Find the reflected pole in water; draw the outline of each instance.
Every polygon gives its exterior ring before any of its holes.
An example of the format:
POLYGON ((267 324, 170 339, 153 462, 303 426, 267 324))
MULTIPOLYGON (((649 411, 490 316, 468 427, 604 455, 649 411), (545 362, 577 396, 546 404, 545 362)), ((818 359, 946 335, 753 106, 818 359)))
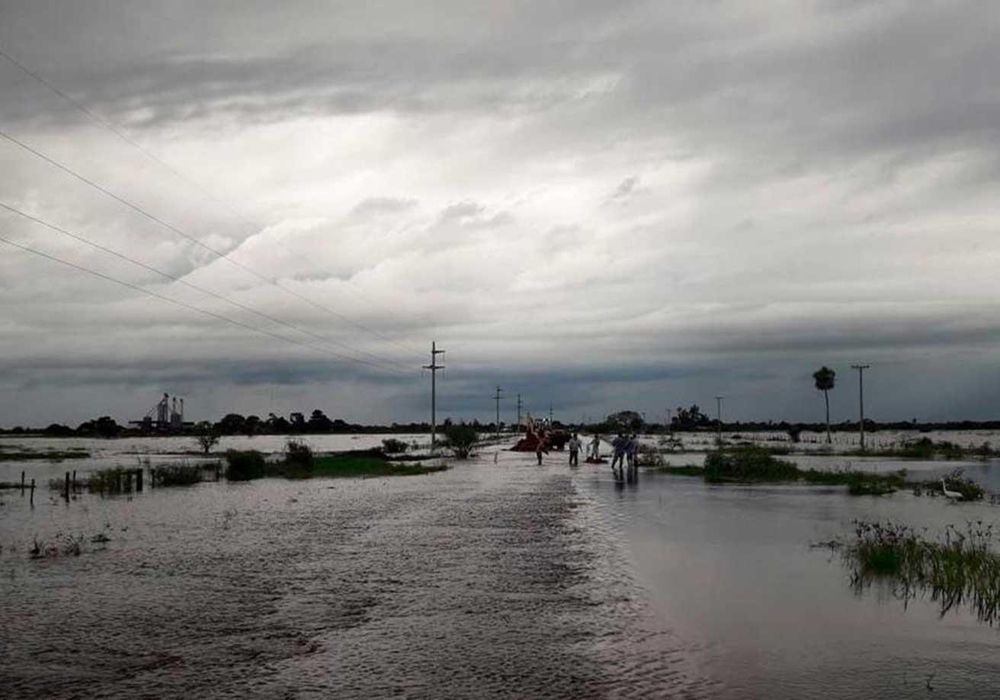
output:
POLYGON ((851 368, 857 370, 859 374, 859 414, 860 448, 863 452, 865 448, 864 415, 863 384, 863 371, 871 366, 866 364, 864 365, 852 365, 851 368))
POLYGON ((436 341, 432 341, 431 358, 431 364, 423 367, 431 371, 432 379, 431 414, 431 451, 435 451, 436 435, 436 372, 445 366, 436 364, 436 359, 437 355, 443 355, 445 351, 436 349, 436 341))

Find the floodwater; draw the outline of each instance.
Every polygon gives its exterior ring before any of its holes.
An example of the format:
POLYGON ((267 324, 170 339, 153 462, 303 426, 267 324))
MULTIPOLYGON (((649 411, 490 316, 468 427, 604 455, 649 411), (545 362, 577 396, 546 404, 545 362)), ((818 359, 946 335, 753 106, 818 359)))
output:
MULTIPOLYGON (((539 469, 532 454, 485 451, 478 459, 426 476, 347 480, 216 482, 107 498, 84 494, 67 504, 42 489, 32 510, 17 491, 0 492, 0 682, 4 697, 370 698, 374 697, 577 698, 597 697, 838 698, 927 697, 929 683, 937 697, 993 698, 1000 678, 1000 633, 961 609, 941 617, 933 603, 917 599, 904 606, 890 591, 854 592, 838 555, 809 545, 849 533, 852 518, 890 518, 935 530, 970 520, 997 521, 1000 509, 986 504, 954 504, 901 492, 885 498, 851 498, 838 489, 802 486, 709 486, 698 479, 643 473, 638 486, 615 485, 605 466, 570 469, 556 452, 539 469), (58 556, 30 559, 34 539, 64 548, 58 556), (64 553, 69 537, 83 537, 80 556, 64 553)), ((129 463, 141 449, 106 441, 94 464, 129 463)), ((51 465, 22 462, 1 469, 59 473, 90 468, 84 459, 51 465)), ((995 465, 979 464, 991 481, 995 465)))

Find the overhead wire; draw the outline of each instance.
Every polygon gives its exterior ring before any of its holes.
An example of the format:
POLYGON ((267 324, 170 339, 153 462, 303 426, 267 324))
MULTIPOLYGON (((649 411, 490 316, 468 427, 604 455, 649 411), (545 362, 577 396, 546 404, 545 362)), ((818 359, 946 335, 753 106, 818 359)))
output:
MULTIPOLYGON (((200 247, 244 270, 255 277, 284 291, 318 308, 326 310, 346 322, 358 326, 356 322, 280 284, 277 280, 271 279, 203 242, 130 201, 118 195, 99 184, 39 151, 0 128, 0 137, 14 144, 109 197, 163 227, 190 241, 200 247)), ((367 353, 379 358, 383 361, 394 362, 372 353, 367 353)))
POLYGON ((242 328, 260 334, 318 352, 344 361, 364 364, 386 372, 386 367, 365 360, 351 357, 334 352, 326 348, 294 339, 238 320, 159 293, 141 286, 98 271, 12 240, 0 235, 0 242, 60 264, 156 298, 163 301, 242 328))
MULTIPOLYGON (((273 323, 281 325, 326 343, 331 343, 351 352, 359 352, 358 350, 340 341, 319 334, 283 320, 219 293, 147 264, 118 251, 54 224, 41 218, 23 211, 0 200, 0 208, 73 239, 177 283, 222 301, 273 323)), ((392 361, 391 364, 403 371, 410 370, 407 366, 392 361)), ((374 354, 360 351, 376 359, 381 359, 374 354)))
MULTIPOLYGON (((203 196, 221 206, 246 225, 255 225, 251 221, 222 199, 216 196, 204 186, 190 178, 150 151, 113 124, 95 113, 84 104, 56 86, 12 56, 0 46, 0 55, 21 71, 73 106, 99 126, 109 131, 200 193, 203 196)), ((275 280, 263 277, 245 267, 253 274, 287 292, 369 333, 410 353, 422 355, 423 353, 359 322, 353 320, 326 306, 286 288, 275 280)), ((361 294, 349 286, 344 286, 346 291, 370 305, 375 306, 361 294)), ((227 255, 204 246, 218 256, 229 259, 227 255)), ((277 241, 273 241, 287 251, 292 252, 289 248, 277 241)))

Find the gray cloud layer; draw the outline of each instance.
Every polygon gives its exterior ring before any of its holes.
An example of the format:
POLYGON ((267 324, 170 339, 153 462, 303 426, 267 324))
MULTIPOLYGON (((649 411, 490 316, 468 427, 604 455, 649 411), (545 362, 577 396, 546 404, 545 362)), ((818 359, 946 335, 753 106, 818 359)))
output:
MULTIPOLYGON (((419 352, 435 336, 448 350, 452 412, 487 416, 489 385, 498 382, 576 417, 632 405, 651 412, 725 393, 733 416, 815 418, 821 413, 808 375, 824 362, 842 370, 842 413, 852 410, 847 368, 853 360, 873 362, 873 416, 982 417, 997 414, 995 343, 1000 335, 996 180, 1000 97, 993 78, 1000 67, 994 45, 1000 10, 990 2, 436 3, 418 8, 408 3, 21 3, 0 1, 0 47, 180 172, 181 179, 0 58, 0 128, 282 285, 283 292, 85 186, 5 141, 0 143, 0 200, 353 350, 352 355, 415 367, 411 375, 389 376, 234 328, 5 247, 0 262, 1 423, 81 418, 95 412, 134 413, 162 390, 189 393, 206 412, 242 403, 258 414, 273 394, 370 419, 417 419, 425 410, 419 352)), ((300 342, 316 341, 3 212, 0 235, 300 342)))

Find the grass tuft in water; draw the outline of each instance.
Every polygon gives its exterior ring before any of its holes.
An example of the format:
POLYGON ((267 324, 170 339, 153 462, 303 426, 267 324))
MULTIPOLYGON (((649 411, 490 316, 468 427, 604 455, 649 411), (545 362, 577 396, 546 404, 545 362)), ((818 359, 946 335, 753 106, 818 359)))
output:
POLYGON ((875 584, 882 585, 905 603, 920 596, 927 596, 938 605, 941 616, 964 604, 982 621, 993 624, 1000 613, 1000 556, 993 549, 993 526, 980 521, 968 522, 963 531, 950 524, 942 536, 935 540, 928 539, 925 534, 905 525, 889 522, 856 521, 854 539, 841 548, 844 560, 852 569, 851 584, 860 593, 875 584))
POLYGON ((798 479, 799 471, 794 463, 778 459, 767 449, 755 446, 746 445, 726 450, 717 450, 706 455, 704 469, 704 477, 706 481, 714 483, 728 481, 746 482, 751 481, 792 481, 798 479))
POLYGON ((199 483, 203 480, 203 469, 201 465, 193 465, 182 464, 178 465, 164 465, 150 468, 151 481, 154 486, 160 487, 193 485, 199 483))

